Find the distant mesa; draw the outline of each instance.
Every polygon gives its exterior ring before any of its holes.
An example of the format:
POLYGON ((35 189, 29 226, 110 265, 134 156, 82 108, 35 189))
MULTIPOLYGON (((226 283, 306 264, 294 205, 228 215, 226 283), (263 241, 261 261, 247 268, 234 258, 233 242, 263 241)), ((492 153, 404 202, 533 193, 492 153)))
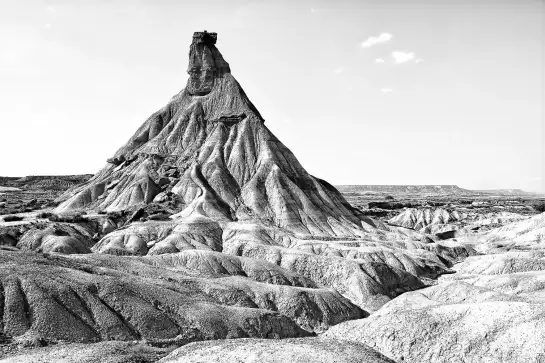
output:
POLYGON ((479 193, 477 192, 461 188, 456 185, 341 185, 336 187, 340 190, 348 192, 350 191, 355 192, 366 193, 364 192, 373 193, 404 194, 438 194, 445 195, 449 194, 460 195, 474 195, 479 193))
POLYGON ((338 185, 337 188, 344 192, 375 193, 400 194, 420 194, 443 195, 453 195, 462 196, 490 194, 503 195, 518 195, 522 196, 535 195, 540 195, 537 193, 527 192, 520 189, 506 189, 484 190, 475 190, 465 189, 455 185, 338 185))
POLYGON ((476 190, 476 192, 495 195, 504 195, 509 196, 507 195, 518 196, 535 196, 540 195, 540 193, 534 192, 529 192, 519 189, 493 189, 489 190, 476 190))

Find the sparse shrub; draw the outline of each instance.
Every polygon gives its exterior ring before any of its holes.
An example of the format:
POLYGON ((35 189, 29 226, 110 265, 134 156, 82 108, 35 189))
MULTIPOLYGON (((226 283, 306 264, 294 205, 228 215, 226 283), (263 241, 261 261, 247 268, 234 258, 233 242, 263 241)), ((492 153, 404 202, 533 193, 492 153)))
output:
POLYGON ((368 208, 371 209, 375 208, 386 209, 400 209, 404 206, 400 203, 387 202, 383 201, 379 201, 377 202, 369 202, 368 204, 368 208))
POLYGON ((7 215, 3 217, 2 217, 5 222, 19 221, 23 220, 23 218, 22 216, 12 215, 7 215))
POLYGON ((47 219, 53 215, 51 212, 41 212, 36 215, 37 218, 47 219))
POLYGON ((12 342, 12 341, 11 337, 8 336, 3 333, 0 332, 0 344, 7 344, 12 342))
POLYGON ((383 217, 388 216, 388 212, 389 213, 387 210, 379 209, 373 208, 375 209, 367 209, 361 210, 361 214, 365 215, 366 216, 383 217))
POLYGON ((426 201, 425 204, 430 207, 439 207, 443 206, 447 204, 447 202, 435 201, 426 201))
POLYGON ((532 204, 532 207, 537 211, 541 213, 545 212, 545 201, 537 201, 532 204))
POLYGON ((125 213, 124 211, 112 211, 114 212, 109 212, 107 213, 108 217, 109 218, 114 220, 122 217, 126 214, 125 213))
POLYGON ((73 213, 71 214, 53 214, 49 217, 48 218, 50 221, 57 222, 78 223, 81 222, 86 221, 86 218, 80 213, 73 213))

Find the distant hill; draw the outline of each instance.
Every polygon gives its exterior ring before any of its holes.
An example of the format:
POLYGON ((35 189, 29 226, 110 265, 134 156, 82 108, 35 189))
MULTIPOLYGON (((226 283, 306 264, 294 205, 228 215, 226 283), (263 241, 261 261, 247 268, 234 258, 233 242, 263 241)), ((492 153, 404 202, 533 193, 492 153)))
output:
POLYGON ((523 196, 534 196, 541 195, 540 193, 530 192, 524 191, 520 189, 495 189, 491 190, 476 190, 476 192, 495 195, 504 195, 523 196))
POLYGON ((67 175, 63 176, 59 175, 49 176, 36 176, 14 177, 0 177, 0 186, 6 188, 17 188, 27 190, 65 190, 71 187, 89 180, 92 176, 92 174, 84 174, 82 175, 67 175))
POLYGON ((464 189, 456 185, 337 185, 338 190, 344 193, 373 194, 373 193, 384 194, 422 194, 445 195, 471 195, 480 194, 480 192, 464 189))

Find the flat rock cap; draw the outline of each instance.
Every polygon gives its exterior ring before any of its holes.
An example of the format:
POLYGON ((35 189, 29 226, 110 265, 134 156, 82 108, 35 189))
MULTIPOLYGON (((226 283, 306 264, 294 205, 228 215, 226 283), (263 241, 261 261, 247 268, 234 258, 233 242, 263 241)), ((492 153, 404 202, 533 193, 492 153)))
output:
POLYGON ((198 44, 203 43, 208 45, 209 44, 215 44, 217 40, 217 33, 211 32, 213 33, 210 33, 205 30, 202 32, 194 32, 193 37, 193 44, 198 44))

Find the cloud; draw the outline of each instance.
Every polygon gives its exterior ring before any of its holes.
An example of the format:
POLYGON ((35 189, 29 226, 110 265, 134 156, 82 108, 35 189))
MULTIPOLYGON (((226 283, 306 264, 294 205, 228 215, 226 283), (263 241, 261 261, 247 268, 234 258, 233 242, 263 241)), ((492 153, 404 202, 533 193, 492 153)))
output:
POLYGON ((387 94, 393 92, 393 89, 389 88, 381 88, 380 90, 383 94, 387 94))
POLYGON ((333 70, 333 73, 336 74, 341 74, 344 70, 345 69, 341 66, 333 70))
POLYGON ((386 61, 382 58, 377 58, 376 60, 375 58, 375 63, 383 63, 386 61))
POLYGON ((370 37, 366 40, 361 43, 362 48, 368 48, 373 46, 377 44, 384 43, 390 41, 393 37, 393 35, 389 33, 381 33, 381 34, 375 37, 370 37))
POLYGON ((391 55, 394 61, 394 63, 399 64, 408 63, 406 62, 420 63, 424 61, 423 59, 419 58, 417 58, 414 52, 394 51, 391 54, 391 55))
POLYGON ((395 51, 391 53, 395 63, 400 64, 405 63, 410 61, 414 61, 415 57, 415 53, 411 52, 395 51))

